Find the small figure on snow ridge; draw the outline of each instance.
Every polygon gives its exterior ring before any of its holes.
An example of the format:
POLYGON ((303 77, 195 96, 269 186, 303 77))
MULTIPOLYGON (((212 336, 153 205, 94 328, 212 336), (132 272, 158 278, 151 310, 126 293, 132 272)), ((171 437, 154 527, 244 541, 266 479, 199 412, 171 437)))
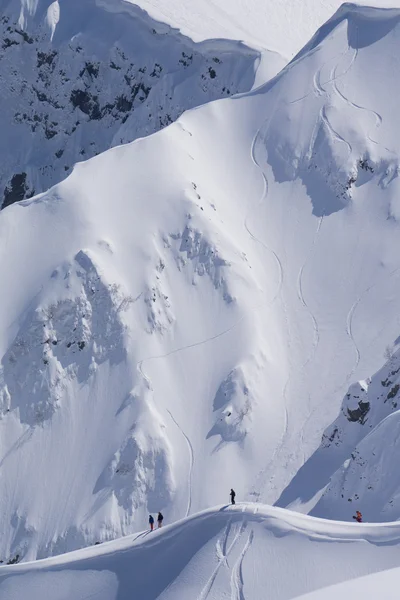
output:
POLYGON ((361 512, 357 510, 355 516, 353 516, 353 520, 354 518, 358 523, 362 523, 362 516, 361 512))
POLYGON ((158 524, 158 528, 161 528, 162 526, 163 518, 164 518, 161 512, 159 512, 158 515, 157 520, 158 524))
POLYGON ((236 494, 234 490, 232 489, 231 488, 230 494, 231 500, 231 504, 234 505, 235 503, 235 498, 236 494))
POLYGON ((152 515, 149 515, 149 522, 151 531, 153 531, 154 525, 154 519, 152 515))

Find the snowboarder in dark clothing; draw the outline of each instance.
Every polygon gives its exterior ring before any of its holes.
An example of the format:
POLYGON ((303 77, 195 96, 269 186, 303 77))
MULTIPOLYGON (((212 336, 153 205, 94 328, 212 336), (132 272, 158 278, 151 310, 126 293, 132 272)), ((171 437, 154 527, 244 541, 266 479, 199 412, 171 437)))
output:
POLYGON ((151 531, 153 531, 154 525, 154 519, 152 515, 149 515, 149 522, 151 531))
POLYGON ((354 518, 358 523, 362 523, 362 516, 361 512, 357 510, 355 516, 353 516, 353 520, 354 518))
POLYGON ((234 490, 232 489, 231 488, 230 494, 231 500, 231 504, 234 505, 235 503, 235 498, 236 494, 234 490))
POLYGON ((163 518, 164 518, 161 512, 159 512, 158 515, 157 520, 158 524, 158 528, 161 528, 162 526, 163 518))

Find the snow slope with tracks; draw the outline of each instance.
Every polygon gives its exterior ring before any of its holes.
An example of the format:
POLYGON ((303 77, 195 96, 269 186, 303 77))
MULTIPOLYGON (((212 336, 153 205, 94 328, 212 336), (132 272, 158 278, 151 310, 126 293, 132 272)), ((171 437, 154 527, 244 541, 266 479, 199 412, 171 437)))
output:
POLYGON ((344 590, 343 598, 354 598, 360 590, 357 578, 368 575, 366 579, 370 586, 363 597, 371 598, 378 589, 381 600, 392 600, 392 586, 398 587, 398 565, 400 558, 400 526, 396 523, 385 525, 364 525, 330 522, 256 504, 240 504, 235 507, 225 506, 210 509, 153 533, 145 531, 137 535, 54 558, 18 566, 0 568, 0 600, 25 600, 28 588, 30 600, 42 600, 44 590, 54 600, 88 600, 128 600, 135 597, 145 600, 184 600, 191 598, 214 600, 229 598, 233 600, 259 600, 267 595, 275 600, 289 600, 307 592, 317 591, 310 598, 331 598, 330 586, 341 583, 337 590, 344 590), (379 581, 379 589, 370 584, 379 581), (346 595, 347 588, 353 595, 346 595))
MULTIPOLYGON (((0 213, 0 280, 5 288, 0 315, 0 440, 2 536, 0 540, 0 560, 42 558, 141 530, 149 512, 163 511, 169 523, 225 500, 232 485, 241 499, 311 510, 346 457, 333 451, 319 452, 323 433, 337 418, 350 385, 373 374, 384 365, 386 347, 399 337, 400 321, 396 300, 400 293, 399 125, 395 119, 400 66, 398 48, 400 12, 345 6, 322 28, 298 56, 275 79, 255 91, 186 112, 177 122, 156 134, 113 149, 76 166, 70 177, 44 194, 8 207, 0 213)), ((351 503, 343 517, 350 521, 355 508, 351 503)))

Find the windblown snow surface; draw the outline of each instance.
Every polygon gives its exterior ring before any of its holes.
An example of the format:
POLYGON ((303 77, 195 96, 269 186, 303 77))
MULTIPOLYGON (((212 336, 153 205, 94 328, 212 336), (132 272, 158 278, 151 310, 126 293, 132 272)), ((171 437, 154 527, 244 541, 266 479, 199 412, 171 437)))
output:
MULTIPOLYGON (((43 558, 144 530, 149 512, 163 511, 167 523, 190 518, 142 540, 131 537, 66 557, 1 570, 0 597, 16 599, 51 589, 53 599, 80 599, 173 598, 289 598, 399 565, 398 524, 356 525, 351 517, 359 507, 366 521, 396 521, 400 516, 397 464, 400 323, 399 142, 398 100, 400 11, 343 6, 281 73, 261 88, 185 112, 175 123, 153 135, 110 150, 76 166, 68 178, 45 193, 9 206, 0 213, 0 279, 2 286, 0 321, 0 512, 2 520, 0 559, 8 563, 43 558), (232 485, 243 504, 234 509, 195 513, 226 501, 232 485), (329 522, 262 505, 271 504, 348 522, 329 522)), ((397 572, 373 577, 373 586, 389 586, 397 572)))

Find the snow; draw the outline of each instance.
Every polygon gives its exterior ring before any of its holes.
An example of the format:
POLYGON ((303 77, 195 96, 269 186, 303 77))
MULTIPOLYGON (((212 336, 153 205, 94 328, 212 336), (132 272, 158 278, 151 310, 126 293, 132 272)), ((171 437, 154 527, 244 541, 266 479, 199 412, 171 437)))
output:
POLYGON ((385 571, 353 580, 305 595, 298 598, 298 600, 335 600, 339 595, 341 598, 350 599, 355 597, 362 597, 367 599, 382 598, 385 600, 395 600, 398 595, 398 585, 400 573, 398 568, 385 571))
POLYGON ((314 509, 313 514, 339 519, 347 515, 349 502, 362 506, 370 521, 390 521, 394 518, 398 518, 399 502, 398 479, 392 475, 392 455, 396 450, 398 442, 398 394, 399 352, 392 348, 385 354, 388 359, 383 368, 367 381, 358 382, 352 386, 344 399, 341 414, 325 433, 321 450, 336 453, 340 466, 330 482, 321 499, 314 509))
MULTIPOLYGON (((241 498, 310 511, 350 452, 320 451, 321 438, 338 416, 348 386, 382 368, 386 348, 398 337, 399 317, 395 299, 399 293, 398 177, 398 131, 391 119, 397 96, 397 42, 399 13, 344 6, 279 76, 259 89, 186 112, 177 122, 154 135, 110 150, 76 166, 71 176, 44 194, 8 207, 0 215, 0 280, 7 285, 0 314, 1 374, 1 419, 0 423, 3 533, 0 543, 1 560, 42 558, 141 530, 149 512, 163 511, 172 522, 222 501, 233 485, 241 498)), ((351 522, 355 507, 349 503, 340 517, 351 522)))
POLYGON ((0 140, 0 203, 3 207, 46 190, 66 177, 75 163, 89 158, 114 146, 151 134, 176 120, 185 110, 216 99, 247 91, 276 74, 284 65, 283 57, 271 52, 259 52, 235 41, 211 40, 198 44, 176 32, 169 33, 137 7, 126 12, 127 4, 117 0, 105 5, 89 1, 61 0, 50 4, 44 0, 21 5, 19 0, 13 0, 6 5, 0 19, 0 30, 3 40, 0 50, 2 96, 0 100, 0 126, 3 133, 0 140), (13 153, 8 152, 12 143, 13 153))
POLYGON ((137 595, 143 600, 160 600, 196 598, 215 600, 222 598, 257 600, 267 591, 274 600, 286 600, 315 590, 318 598, 331 598, 329 586, 340 583, 338 590, 344 589, 343 598, 351 598, 358 589, 358 578, 368 575, 365 581, 379 582, 380 598, 387 600, 392 598, 390 586, 398 586, 399 524, 371 525, 346 524, 321 520, 258 504, 239 504, 234 507, 223 505, 200 513, 154 532, 144 531, 136 535, 58 557, 0 569, 0 599, 24 600, 28 588, 31 600, 41 600, 44 589, 53 600, 97 598, 96 600, 127 600, 137 595))
MULTIPOLYGON (((295 55, 315 32, 342 4, 341 0, 273 0, 198 0, 138 0, 133 4, 138 4, 154 18, 180 30, 184 34, 197 41, 216 38, 223 38, 240 40, 252 46, 276 51, 289 59, 295 55)), ((400 0, 374 0, 374 6, 383 8, 400 7, 400 0)), ((357 4, 371 5, 368 0, 363 0, 357 4)))
MULTIPOLYGON (((115 79, 95 78, 97 64, 114 56, 116 31, 121 45, 137 32, 134 77, 153 66, 155 47, 167 73, 124 123, 114 112, 109 120, 87 119, 71 141, 70 159, 91 139, 99 152, 46 192, 7 206, 0 214, 0 280, 2 284, 0 319, 0 461, 2 533, 0 548, 0 599, 42 598, 44 588, 53 599, 124 600, 136 592, 142 600, 197 598, 259 599, 267 593, 277 600, 314 592, 347 596, 370 586, 384 598, 398 579, 400 519, 399 480, 394 470, 399 434, 400 349, 398 299, 400 292, 399 125, 396 119, 400 69, 398 46, 400 11, 344 5, 277 76, 258 87, 267 78, 268 56, 232 41, 192 42, 159 23, 153 34, 149 18, 133 7, 107 2, 96 4, 96 19, 80 34, 89 7, 72 2, 67 20, 54 4, 23 3, 24 33, 12 27, 5 50, 15 49, 17 36, 26 42, 5 65, 15 65, 22 56, 39 56, 51 36, 61 55, 56 60, 70 62, 74 80, 81 68, 84 89, 107 105, 107 94, 119 93, 135 57, 115 63, 115 79), (172 125, 146 122, 147 110, 163 112, 166 105, 174 107, 172 125), (149 513, 164 512, 167 528, 151 534, 145 530, 149 513), (241 502, 235 507, 221 506, 233 485, 241 502), (197 52, 194 66, 178 66, 188 48, 197 52), (230 81, 241 94, 217 100, 230 81), (365 523, 356 524, 351 517, 361 508, 365 523), (71 48, 81 59, 69 61, 71 48), (172 104, 158 105, 164 94, 172 104), (98 35, 107 23, 109 36, 98 35)), ((2 152, 32 174, 35 159, 45 174, 52 140, 31 136, 25 160, 7 151, 13 135, 11 126, 2 152)), ((68 85, 61 93, 46 50, 40 80, 47 91, 53 83, 58 102, 73 91, 68 85)), ((73 113, 53 105, 64 126, 73 113)), ((57 168, 38 185, 62 178, 57 168)), ((51 125, 49 108, 43 131, 51 125)))
POLYGON ((57 0, 52 3, 49 7, 47 11, 47 21, 51 31, 51 41, 53 40, 54 34, 60 18, 60 6, 57 0))

